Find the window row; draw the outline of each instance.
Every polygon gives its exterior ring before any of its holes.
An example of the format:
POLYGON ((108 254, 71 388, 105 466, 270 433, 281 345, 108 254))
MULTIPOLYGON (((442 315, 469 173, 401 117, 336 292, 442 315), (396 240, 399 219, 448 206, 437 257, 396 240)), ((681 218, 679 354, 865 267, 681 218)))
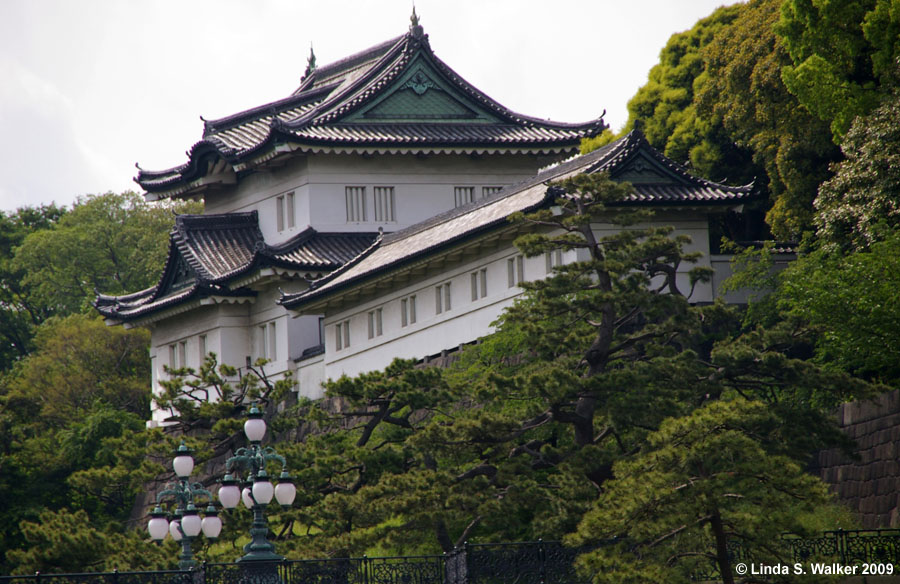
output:
POLYGON ((371 204, 374 222, 396 222, 396 208, 394 186, 376 186, 372 188, 372 199, 367 196, 367 186, 346 186, 345 190, 346 222, 365 222, 369 220, 369 209, 371 204))
MULTIPOLYGON (((350 223, 373 221, 381 223, 388 222, 396 222, 396 205, 395 188, 391 186, 375 186, 371 188, 371 195, 368 186, 345 186, 345 201, 346 221, 350 223)), ((480 193, 481 198, 487 197, 502 190, 502 186, 456 186, 454 190, 454 206, 458 207, 476 200, 476 194, 480 193)), ((284 202, 279 202, 279 231, 283 230, 284 216, 289 217, 289 227, 293 227, 293 193, 288 193, 284 202)))
MULTIPOLYGON (((190 366, 187 355, 188 351, 188 340, 182 340, 168 345, 168 366, 172 369, 180 369, 190 366)), ((198 351, 199 359, 197 364, 198 368, 202 363, 208 353, 207 346, 207 335, 198 335, 198 351)))
MULTIPOLYGON (((471 301, 478 301, 488 296, 490 284, 490 266, 471 271, 468 275, 471 301)), ((512 288, 519 286, 526 278, 526 265, 524 256, 519 254, 506 259, 507 287, 512 288)), ((404 328, 416 323, 418 318, 418 295, 414 294, 399 299, 399 328, 404 328)), ((452 291, 452 283, 448 281, 434 286, 434 314, 439 315, 450 310, 453 306, 452 291)), ((368 311, 366 316, 368 340, 384 335, 384 306, 368 311)), ((351 339, 351 331, 350 320, 345 320, 335 324, 335 350, 341 350, 350 347, 351 339)), ((564 254, 560 249, 544 254, 544 260, 547 274, 564 263, 564 254)), ((502 280, 497 281, 497 277, 503 278, 498 273, 495 277, 495 285, 501 285, 502 280)))
POLYGON ((295 227, 295 193, 292 191, 276 197, 276 223, 277 231, 281 232, 287 229, 291 229, 295 227))
MULTIPOLYGON (((456 186, 454 189, 454 206, 459 207, 472 202, 476 201, 476 191, 477 187, 473 186, 456 186)), ((481 198, 485 198, 498 192, 504 188, 501 186, 482 186, 480 189, 481 198)))

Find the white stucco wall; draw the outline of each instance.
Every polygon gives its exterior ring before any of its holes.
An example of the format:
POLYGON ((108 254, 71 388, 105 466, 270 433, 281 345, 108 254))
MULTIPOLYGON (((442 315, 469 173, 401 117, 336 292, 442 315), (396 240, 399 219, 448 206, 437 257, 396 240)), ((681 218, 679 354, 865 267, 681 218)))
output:
POLYGON ((319 154, 294 159, 282 167, 248 175, 233 189, 211 194, 206 199, 205 213, 217 213, 258 211, 261 230, 268 244, 276 244, 286 241, 310 225, 320 231, 342 232, 351 231, 377 231, 380 226, 390 233, 454 208, 454 186, 475 186, 475 198, 481 198, 483 187, 505 186, 519 182, 534 175, 548 159, 527 155, 487 155, 475 157, 467 155, 391 155, 319 154), (395 206, 395 221, 377 221, 374 212, 374 186, 394 186, 395 206), (345 190, 347 186, 366 187, 367 221, 347 221, 345 190), (294 226, 290 228, 286 217, 281 231, 277 230, 278 198, 294 192, 294 226))
MULTIPOLYGON (((172 367, 170 346, 175 346, 177 357, 181 343, 185 344, 186 362, 182 365, 198 370, 206 355, 201 353, 201 336, 206 336, 206 351, 215 353, 219 363, 224 363, 240 368, 245 368, 248 360, 252 363, 264 356, 269 328, 264 334, 262 328, 274 324, 275 340, 274 359, 265 365, 265 374, 275 381, 295 369, 294 358, 307 348, 318 345, 318 318, 294 319, 276 302, 280 295, 279 287, 292 292, 307 286, 302 282, 273 281, 261 286, 253 303, 205 305, 150 324, 151 343, 152 382, 155 394, 162 390, 158 381, 168 378, 164 366, 172 367)), ((161 423, 170 413, 156 410, 155 405, 152 409, 152 422, 161 423)))
MULTIPOLYGON (((154 388, 164 378, 163 365, 170 365, 169 345, 186 342, 187 366, 196 367, 200 365, 199 336, 206 335, 207 350, 217 353, 221 361, 240 367, 263 356, 263 326, 275 325, 276 340, 275 359, 266 366, 266 372, 276 378, 288 371, 293 371, 299 394, 314 399, 322 396, 321 382, 325 379, 382 369, 395 358, 424 358, 475 340, 494 331, 491 325, 522 291, 518 286, 509 287, 509 260, 520 254, 510 243, 438 273, 429 273, 415 281, 349 308, 324 316, 325 353, 301 359, 302 350, 319 346, 319 315, 306 315, 295 318, 278 305, 279 287, 294 291, 304 287, 305 283, 274 280, 257 284, 258 294, 251 304, 204 306, 156 323, 153 327, 151 356, 154 370, 154 388), (451 285, 451 309, 436 313, 435 286, 451 285), (401 300, 416 296, 416 322, 401 326, 401 300), (338 350, 335 337, 336 325, 350 321, 351 344, 338 350), (382 334, 368 339, 368 312, 381 309, 382 334), (472 299, 472 274, 486 270, 487 294, 481 298, 480 280, 477 300, 472 299)), ((724 256, 716 256, 711 263, 708 253, 707 221, 704 213, 692 211, 660 213, 654 223, 675 225, 677 235, 691 235, 692 241, 685 250, 704 253, 699 263, 680 266, 679 284, 684 294, 689 291, 687 272, 694 265, 723 269, 724 256)), ((533 280, 547 276, 546 258, 523 258, 524 279, 533 280)), ((713 282, 698 285, 690 299, 693 303, 711 301, 722 278, 718 273, 713 282)), ((594 230, 598 237, 615 232, 619 228, 608 224, 595 224, 594 230)), ((576 252, 568 252, 563 256, 566 263, 576 260, 576 252)), ((154 412, 154 419, 162 421, 165 412, 154 412)))
MULTIPOLYGON (((301 362, 302 376, 308 397, 318 397, 316 375, 321 374, 321 379, 335 379, 344 374, 353 376, 363 372, 382 369, 396 357, 421 359, 475 340, 494 331, 491 324, 521 293, 519 286, 509 287, 508 260, 519 254, 511 244, 440 273, 430 274, 414 282, 352 307, 325 316, 325 355, 322 361, 301 362), (436 313, 435 286, 451 283, 452 305, 450 310, 436 313), (401 327, 401 300, 413 295, 417 298, 416 323, 401 327), (483 270, 487 273, 487 296, 473 301, 471 290, 471 274, 483 270), (383 335, 368 338, 368 312, 381 308, 383 335), (351 333, 350 346, 337 349, 336 330, 346 322, 350 323, 351 333)), ((685 211, 660 214, 655 224, 674 225, 676 235, 690 235, 693 241, 685 247, 685 251, 698 251, 704 254, 698 263, 680 265, 678 280, 681 291, 686 294, 690 291, 687 272, 696 265, 710 267, 706 216, 700 212, 685 211)), ((524 275, 526 280, 542 279, 547 274, 545 257, 524 258, 524 275)), ((690 302, 708 302, 714 299, 714 282, 697 284, 690 302)), ((594 229, 599 238, 619 228, 608 224, 596 224, 594 229)), ((575 260, 576 252, 567 252, 564 257, 565 264, 575 260)))

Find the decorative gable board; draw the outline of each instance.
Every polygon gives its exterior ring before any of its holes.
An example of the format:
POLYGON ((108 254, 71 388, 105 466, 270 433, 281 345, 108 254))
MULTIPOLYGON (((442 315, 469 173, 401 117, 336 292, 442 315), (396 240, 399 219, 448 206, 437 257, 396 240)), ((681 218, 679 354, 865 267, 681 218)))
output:
POLYGON ((197 282, 197 274, 187 263, 182 255, 178 253, 174 260, 173 264, 165 280, 160 287, 161 292, 158 296, 162 297, 174 292, 188 288, 197 282))
POLYGON ((457 123, 461 121, 485 124, 503 123, 496 117, 490 114, 456 89, 419 54, 400 77, 377 98, 359 110, 345 117, 341 122, 377 122, 382 123, 426 121, 430 123, 444 121, 457 123))
POLYGON ((627 181, 633 184, 647 184, 668 185, 685 184, 684 180, 663 165, 659 161, 643 152, 639 151, 612 173, 610 177, 620 181, 627 181))

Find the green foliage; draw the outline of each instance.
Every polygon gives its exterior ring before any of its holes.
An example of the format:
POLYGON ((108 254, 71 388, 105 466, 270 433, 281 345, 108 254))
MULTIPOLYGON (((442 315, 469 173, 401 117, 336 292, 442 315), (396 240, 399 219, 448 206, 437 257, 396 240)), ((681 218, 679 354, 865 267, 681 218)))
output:
POLYGON ((789 559, 778 542, 784 533, 810 535, 810 527, 817 527, 814 516, 833 504, 826 485, 806 472, 796 460, 781 453, 779 428, 788 422, 781 419, 764 403, 737 399, 710 403, 683 417, 668 419, 648 437, 645 449, 633 459, 616 462, 614 469, 616 478, 608 483, 569 541, 577 545, 604 545, 580 557, 581 567, 594 576, 594 582, 690 582, 692 574, 708 571, 711 562, 716 564, 725 582, 733 582, 733 566, 726 547, 729 539, 739 539, 742 550, 757 563, 785 563, 789 559))
MULTIPOLYGON (((146 453, 143 422, 149 414, 149 360, 146 349, 149 335, 146 331, 108 328, 96 317, 77 315, 64 318, 52 318, 39 327, 34 350, 0 380, 0 485, 0 498, 16 502, 0 511, 0 550, 27 549, 27 536, 20 526, 37 521, 41 513, 61 512, 65 508, 90 512, 93 528, 102 530, 125 519, 142 482, 157 471, 145 458, 146 453)), ((11 554, 11 564, 0 563, 1 571, 9 574, 18 563, 36 561, 38 551, 26 556, 11 554)))
POLYGON ((900 314, 895 297, 900 281, 900 234, 894 232, 885 241, 874 243, 869 250, 843 256, 821 250, 801 259, 786 271, 777 297, 781 309, 791 316, 807 323, 818 332, 816 346, 818 359, 846 371, 896 386, 900 378, 900 314))
POLYGON ((580 147, 580 154, 585 154, 602 147, 614 141, 617 137, 613 132, 607 129, 597 136, 593 138, 583 138, 580 147))
POLYGON ((780 16, 781 0, 754 0, 741 6, 738 17, 720 31, 702 51, 707 66, 705 81, 697 90, 695 101, 699 115, 709 119, 719 119, 730 137, 738 146, 752 152, 753 161, 765 170, 772 207, 766 217, 773 233, 779 239, 797 239, 812 226, 812 204, 819 184, 829 177, 828 164, 838 159, 839 152, 832 141, 828 125, 812 115, 785 86, 781 74, 782 68, 793 63, 774 30, 780 16))
POLYGON ((13 267, 12 260, 15 249, 20 246, 28 234, 40 230, 48 229, 57 222, 65 210, 52 204, 39 207, 24 207, 11 214, 0 212, 0 371, 6 370, 17 359, 27 354, 32 348, 31 341, 34 329, 50 315, 47 308, 32 298, 29 287, 23 283, 26 271, 13 267))
POLYGON ((789 0, 784 3, 776 29, 793 62, 783 68, 782 74, 785 84, 807 109, 820 119, 829 123, 835 142, 840 143, 855 118, 868 112, 877 105, 896 76, 897 58, 900 54, 898 39, 900 28, 900 13, 892 0, 847 0, 840 2, 817 0, 789 0))
POLYGON ((149 416, 149 401, 148 382, 150 375, 150 364, 146 349, 149 343, 149 332, 141 329, 128 330, 107 327, 99 316, 73 315, 65 318, 55 317, 46 322, 38 331, 33 352, 19 363, 3 380, 2 393, 5 405, 15 410, 26 412, 24 419, 33 416, 31 420, 42 427, 51 424, 66 425, 100 401, 122 410, 134 413, 145 419, 149 416))
POLYGON ((59 511, 43 511, 37 521, 25 521, 22 527, 28 547, 21 550, 12 550, 7 553, 7 560, 16 567, 18 573, 79 573, 89 571, 111 571, 119 569, 132 571, 165 569, 169 568, 174 546, 166 548, 145 544, 144 535, 133 530, 124 533, 97 527, 87 513, 82 510, 71 512, 64 509, 59 511))
POLYGON ((240 373, 237 368, 228 364, 219 364, 216 353, 209 353, 198 371, 188 367, 177 369, 164 368, 168 378, 160 381, 163 391, 154 397, 157 408, 171 412, 171 421, 176 423, 176 429, 184 434, 196 429, 210 430, 214 438, 223 438, 240 428, 242 423, 235 418, 243 411, 246 403, 258 401, 264 404, 283 400, 295 385, 289 371, 278 380, 271 379, 265 371, 266 359, 259 359, 240 373))
POLYGON ((68 314, 76 312, 89 312, 97 291, 111 294, 132 292, 155 284, 166 257, 168 246, 167 232, 171 229, 173 213, 199 212, 198 204, 181 202, 169 205, 150 205, 134 192, 112 193, 81 198, 54 228, 38 230, 30 234, 16 251, 13 267, 25 273, 24 282, 31 290, 32 297, 55 314, 68 314))
POLYGON ((900 91, 895 91, 877 108, 867 115, 857 118, 841 144, 845 159, 835 166, 835 176, 820 186, 816 207, 817 233, 822 244, 830 249, 843 250, 864 250, 874 243, 891 236, 900 225, 900 91))
POLYGON ((695 94, 710 82, 703 51, 745 9, 741 4, 719 8, 709 16, 700 20, 688 31, 673 35, 661 52, 659 63, 650 70, 647 84, 640 88, 628 103, 629 115, 624 131, 639 127, 652 145, 677 162, 690 165, 693 173, 717 181, 729 180, 734 184, 746 184, 752 181, 758 170, 753 167, 748 151, 737 148, 723 126, 721 118, 700 115, 695 104, 695 94))

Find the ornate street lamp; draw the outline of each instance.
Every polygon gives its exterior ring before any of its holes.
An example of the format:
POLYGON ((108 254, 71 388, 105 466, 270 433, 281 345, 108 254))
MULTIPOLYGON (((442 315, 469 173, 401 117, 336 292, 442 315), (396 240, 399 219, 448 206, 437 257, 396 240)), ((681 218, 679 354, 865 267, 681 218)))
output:
POLYGON ((212 494, 198 483, 191 484, 188 479, 194 467, 192 452, 183 441, 174 455, 173 467, 178 480, 166 485, 165 489, 157 494, 157 503, 148 522, 148 532, 153 540, 161 541, 168 535, 181 544, 182 550, 179 556, 179 568, 186 571, 196 566, 192 552, 192 542, 201 532, 209 539, 216 539, 222 530, 222 522, 212 501, 212 494), (177 504, 171 522, 160 504, 165 498, 173 498, 177 504), (204 497, 208 504, 201 519, 195 503, 198 497, 204 497))
POLYGON ((226 461, 226 473, 222 480, 218 495, 222 506, 227 509, 235 508, 240 501, 254 512, 253 521, 250 529, 251 541, 244 548, 245 555, 238 562, 255 561, 278 561, 284 558, 275 553, 273 544, 267 540, 268 530, 266 510, 273 498, 285 509, 293 503, 296 493, 296 488, 291 477, 286 470, 286 460, 271 447, 262 447, 261 443, 266 431, 266 425, 261 412, 253 402, 244 425, 244 432, 251 445, 237 449, 234 456, 226 461), (273 485, 266 470, 266 464, 273 461, 280 462, 281 468, 277 486, 273 485), (236 468, 239 477, 241 472, 246 472, 246 479, 242 484, 233 473, 236 468))

